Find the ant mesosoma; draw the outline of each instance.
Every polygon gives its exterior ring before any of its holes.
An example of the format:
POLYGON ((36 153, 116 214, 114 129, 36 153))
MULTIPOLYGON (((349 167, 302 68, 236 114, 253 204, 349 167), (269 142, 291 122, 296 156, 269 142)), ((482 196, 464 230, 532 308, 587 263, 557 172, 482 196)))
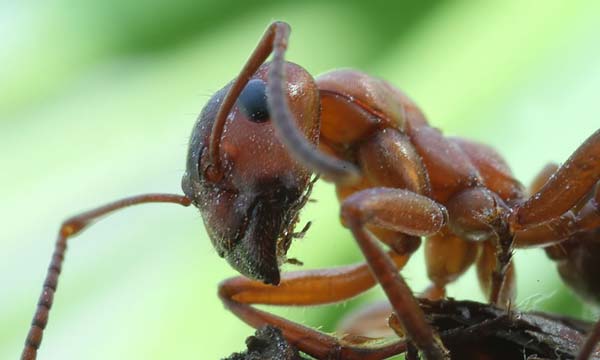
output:
MULTIPOLYGON (((35 359, 47 321, 68 240, 101 216, 128 206, 145 203, 166 202, 199 208, 215 250, 243 275, 222 282, 217 293, 231 311, 254 328, 269 324, 280 328, 288 341, 317 359, 383 359, 405 350, 404 341, 370 347, 342 340, 250 306, 256 304, 303 306, 341 302, 380 283, 400 324, 395 330, 417 347, 427 360, 451 358, 399 272, 425 237, 428 274, 433 284, 424 295, 433 300, 445 297, 445 286, 475 263, 480 281, 490 302, 502 308, 512 303, 515 285, 512 258, 513 249, 544 245, 551 258, 557 261, 563 280, 584 296, 600 303, 600 269, 595 262, 600 258, 600 130, 591 135, 561 167, 548 166, 534 182, 530 198, 502 159, 492 148, 465 139, 444 137, 437 129, 430 127, 422 112, 407 96, 385 81, 351 70, 334 70, 314 79, 302 67, 284 60, 290 29, 285 22, 272 23, 236 79, 215 94, 203 110, 193 130, 182 187, 185 195, 149 194, 123 199, 67 219, 62 225, 21 359, 35 359), (281 274, 279 269, 292 242, 299 212, 307 202, 313 182, 312 172, 334 183, 341 203, 341 222, 350 229, 366 260, 366 264, 281 274), (391 250, 384 252, 376 241, 386 243, 391 250), (272 52, 272 61, 264 63, 272 52)), ((598 324, 581 351, 579 359, 588 359, 600 335, 598 324)))

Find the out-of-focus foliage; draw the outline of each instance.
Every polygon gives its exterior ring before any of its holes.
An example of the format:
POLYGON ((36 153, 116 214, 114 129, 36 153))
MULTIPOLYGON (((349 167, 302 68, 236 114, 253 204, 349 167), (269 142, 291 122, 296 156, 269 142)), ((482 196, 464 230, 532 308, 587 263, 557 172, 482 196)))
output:
MULTIPOLYGON (((235 76, 270 20, 281 19, 292 24, 289 58, 317 74, 336 67, 354 67, 387 79, 402 88, 422 106, 432 123, 452 135, 467 136, 496 146, 526 185, 547 161, 563 161, 600 123, 597 95, 600 91, 600 16, 600 3, 593 1, 420 1, 391 3, 387 1, 215 1, 58 1, 0 3, 0 229, 0 358, 17 358, 38 295, 58 225, 68 215, 126 195, 158 191, 178 192, 189 132, 197 114, 210 95, 235 76)), ((48 329, 41 350, 41 359, 188 358, 214 359, 243 348, 243 339, 252 331, 224 309, 216 297, 217 283, 234 273, 212 249, 196 211, 162 204, 128 210, 98 224, 71 243, 48 329)), ((309 267, 327 266, 361 260, 350 234, 338 224, 338 207, 330 185, 320 184, 314 193, 319 205, 310 204, 302 217, 315 223, 307 237, 294 244, 291 252, 309 267)), ((589 311, 562 286, 553 266, 539 249, 518 252, 519 306, 589 317, 589 311)), ((282 315, 330 331, 347 310, 381 295, 377 290, 347 304, 304 310, 276 310, 282 315)), ((427 285, 421 253, 417 253, 403 273, 417 292, 427 285)), ((471 272, 450 288, 451 297, 483 299, 471 272)))

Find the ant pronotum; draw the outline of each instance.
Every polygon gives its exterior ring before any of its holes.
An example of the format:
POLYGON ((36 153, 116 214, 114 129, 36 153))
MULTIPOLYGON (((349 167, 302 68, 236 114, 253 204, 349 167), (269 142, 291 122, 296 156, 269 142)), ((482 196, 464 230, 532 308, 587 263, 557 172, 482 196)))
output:
MULTIPOLYGON (((136 204, 162 202, 199 207, 215 250, 245 277, 232 278, 219 285, 219 296, 230 310, 254 328, 269 324, 280 328, 288 340, 304 352, 320 359, 383 359, 407 349, 404 341, 368 346, 336 338, 250 306, 254 304, 287 305, 313 305, 344 301, 380 283, 400 324, 393 329, 413 343, 427 359, 448 359, 450 355, 426 320, 411 291, 398 271, 426 236, 426 256, 429 276, 433 284, 424 295, 435 300, 445 296, 445 287, 474 263, 489 302, 505 308, 513 301, 514 271, 511 259, 514 248, 546 245, 549 255, 558 262, 561 276, 581 294, 600 301, 599 271, 593 260, 600 258, 600 192, 597 185, 600 178, 600 131, 596 131, 561 167, 546 167, 531 187, 536 194, 528 198, 524 187, 514 179, 504 161, 489 147, 462 139, 444 137, 437 129, 430 127, 419 109, 409 98, 386 82, 355 71, 338 69, 314 79, 303 68, 284 60, 290 29, 285 22, 272 23, 237 78, 213 96, 202 112, 191 136, 187 165, 182 184, 185 195, 149 194, 124 199, 67 219, 60 228, 55 249, 21 359, 35 359, 47 321, 64 256, 67 241, 103 215, 136 204), (294 232, 299 212, 309 198, 313 172, 336 184, 343 224, 350 229, 366 259, 367 264, 280 274, 279 266, 289 260, 285 257, 293 238, 303 234, 294 232), (377 239, 391 247, 387 255, 377 244, 377 239), (272 52, 273 61, 263 63, 272 52)), ((588 359, 600 333, 597 325, 578 358, 588 359)))

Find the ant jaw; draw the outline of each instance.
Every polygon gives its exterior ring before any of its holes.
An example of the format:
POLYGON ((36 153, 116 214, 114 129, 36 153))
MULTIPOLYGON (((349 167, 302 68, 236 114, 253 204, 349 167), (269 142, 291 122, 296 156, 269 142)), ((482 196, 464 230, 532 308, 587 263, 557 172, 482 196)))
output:
POLYGON ((267 284, 277 285, 280 281, 280 252, 278 248, 280 228, 285 227, 284 218, 280 215, 283 209, 269 201, 259 198, 249 208, 246 221, 240 230, 239 236, 232 248, 225 251, 225 258, 232 267, 243 275, 252 279, 261 281, 267 284))
POLYGON ((249 241, 235 247, 234 250, 225 255, 225 258, 232 267, 241 274, 253 280, 261 281, 266 284, 273 285, 278 285, 280 282, 280 272, 277 259, 275 254, 264 253, 260 255, 261 248, 256 248, 252 242, 249 241))
MULTIPOLYGON (((271 191, 257 195, 249 202, 244 221, 238 229, 237 235, 231 247, 224 250, 224 257, 234 269, 249 278, 261 281, 267 284, 277 285, 280 281, 280 265, 287 261, 287 252, 292 242, 293 228, 297 224, 299 212, 306 202, 313 184, 307 184, 304 188, 286 187, 276 182, 266 187, 271 191)), ((218 249, 222 244, 217 241, 215 245, 218 249)), ((308 226, 304 226, 303 232, 308 231, 308 226)))
POLYGON ((293 229, 298 221, 298 213, 307 201, 312 185, 308 180, 292 184, 281 179, 270 180, 258 187, 263 191, 257 192, 253 189, 236 190, 224 189, 206 181, 195 183, 190 176, 184 176, 182 183, 186 193, 190 194, 194 205, 200 210, 207 232, 216 251, 222 257, 239 273, 249 278, 269 284, 277 285, 280 280, 280 265, 286 262, 287 251, 292 241, 293 229))

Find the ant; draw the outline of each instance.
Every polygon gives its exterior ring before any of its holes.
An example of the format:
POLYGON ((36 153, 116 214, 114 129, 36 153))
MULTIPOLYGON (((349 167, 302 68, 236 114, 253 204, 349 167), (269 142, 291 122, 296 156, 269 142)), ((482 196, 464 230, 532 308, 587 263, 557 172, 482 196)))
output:
MULTIPOLYGON (((406 341, 371 345, 337 338, 252 307, 253 304, 305 306, 339 302, 360 294, 378 283, 382 287, 394 312, 390 326, 429 360, 450 359, 450 354, 431 325, 399 271, 426 237, 426 261, 432 285, 424 295, 433 300, 445 297, 445 287, 475 263, 481 285, 490 303, 509 310, 514 296, 515 282, 512 254, 515 249, 542 245, 557 264, 564 281, 584 296, 600 303, 599 271, 593 260, 600 258, 600 190, 600 129, 590 136, 561 167, 547 166, 534 182, 530 198, 525 188, 512 175, 504 160, 491 148, 465 139, 446 137, 430 125, 414 102, 387 82, 352 70, 334 70, 315 79, 301 67, 284 60, 290 29, 287 23, 275 22, 270 25, 237 78, 215 94, 202 111, 192 133, 182 187, 185 195, 147 194, 126 198, 67 219, 60 227, 55 248, 21 359, 35 360, 53 300, 68 240, 102 216, 132 205, 161 202, 198 207, 217 253, 243 275, 220 283, 218 294, 228 309, 254 328, 270 324, 281 329, 286 339, 302 351, 318 359, 383 359, 406 350, 406 341), (296 261, 285 257, 292 241, 307 231, 293 232, 301 210, 309 198, 315 173, 334 183, 341 203, 341 221, 352 233, 365 258, 366 264, 279 274, 282 263, 296 261), (385 253, 377 242, 384 242, 390 249, 385 253), (264 63, 272 53, 272 61, 264 63)), ((600 325, 596 325, 578 358, 588 360, 600 335, 600 325)))

